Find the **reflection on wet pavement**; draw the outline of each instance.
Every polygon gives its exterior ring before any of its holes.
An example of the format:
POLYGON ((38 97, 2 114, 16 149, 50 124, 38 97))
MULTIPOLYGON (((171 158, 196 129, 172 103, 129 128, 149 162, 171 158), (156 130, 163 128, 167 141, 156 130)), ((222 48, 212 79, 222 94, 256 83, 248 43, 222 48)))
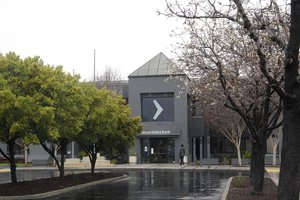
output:
POLYGON ((128 178, 119 181, 97 185, 91 190, 80 193, 80 191, 74 193, 64 195, 63 197, 53 198, 52 199, 64 200, 69 199, 112 199, 164 199, 179 199, 190 200, 195 199, 208 200, 220 200, 227 181, 230 176, 239 175, 247 175, 249 172, 227 171, 222 171, 216 170, 212 171, 206 170, 150 170, 131 170, 129 171, 121 171, 119 172, 128 174, 128 178))

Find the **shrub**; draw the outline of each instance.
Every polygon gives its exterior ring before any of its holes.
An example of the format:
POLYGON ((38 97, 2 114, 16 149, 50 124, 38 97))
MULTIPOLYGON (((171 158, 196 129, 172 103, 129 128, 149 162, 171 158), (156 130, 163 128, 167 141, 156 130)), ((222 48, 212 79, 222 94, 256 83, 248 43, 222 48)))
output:
POLYGON ((79 154, 80 159, 81 159, 85 156, 87 156, 86 152, 84 151, 80 151, 79 154))
POLYGON ((243 154, 242 158, 247 159, 251 159, 251 157, 252 153, 249 151, 245 151, 243 154))
POLYGON ((113 164, 117 164, 118 163, 116 159, 114 159, 109 161, 111 162, 109 163, 113 164))

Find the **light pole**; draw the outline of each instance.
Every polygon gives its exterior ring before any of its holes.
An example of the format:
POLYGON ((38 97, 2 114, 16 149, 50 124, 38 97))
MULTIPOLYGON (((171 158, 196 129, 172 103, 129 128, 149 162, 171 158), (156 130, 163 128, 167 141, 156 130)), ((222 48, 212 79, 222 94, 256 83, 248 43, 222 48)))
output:
MULTIPOLYGON (((94 85, 96 88, 96 80, 95 76, 96 66, 96 50, 94 50, 94 68, 93 72, 94 70, 93 77, 94 85)), ((95 147, 95 143, 94 141, 93 148, 93 152, 95 155, 96 152, 95 147)))
POLYGON ((96 67, 96 50, 94 50, 94 63, 93 67, 94 65, 93 72, 93 78, 94 84, 96 87, 96 79, 95 75, 96 67))

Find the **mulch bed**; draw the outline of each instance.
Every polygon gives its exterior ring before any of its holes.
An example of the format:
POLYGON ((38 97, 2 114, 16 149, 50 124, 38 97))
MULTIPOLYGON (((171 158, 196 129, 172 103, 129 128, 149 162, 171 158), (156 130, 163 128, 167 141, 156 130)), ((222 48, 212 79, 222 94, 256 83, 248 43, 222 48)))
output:
POLYGON ((94 181, 102 180, 105 179, 120 176, 120 174, 102 173, 96 173, 92 175, 92 174, 88 173, 85 173, 81 174, 77 174, 67 175, 61 178, 59 177, 50 178, 44 179, 40 179, 29 181, 18 182, 15 186, 10 183, 0 184, 0 196, 12 196, 27 195, 43 193, 61 189, 94 181))
POLYGON ((255 195, 251 194, 253 190, 253 185, 250 184, 250 179, 249 177, 245 177, 241 178, 244 180, 238 180, 234 179, 236 178, 235 176, 233 180, 231 183, 227 197, 227 200, 270 200, 277 199, 277 185, 269 178, 265 178, 264 183, 264 187, 263 194, 261 195, 255 195))

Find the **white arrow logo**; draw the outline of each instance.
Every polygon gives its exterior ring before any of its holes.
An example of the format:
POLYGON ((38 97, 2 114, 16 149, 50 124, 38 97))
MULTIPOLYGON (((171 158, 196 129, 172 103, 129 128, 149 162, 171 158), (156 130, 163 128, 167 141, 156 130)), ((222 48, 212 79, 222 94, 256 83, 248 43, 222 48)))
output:
POLYGON ((153 120, 156 120, 163 110, 163 109, 156 100, 153 100, 153 102, 155 105, 157 109, 157 110, 153 118, 153 120))

